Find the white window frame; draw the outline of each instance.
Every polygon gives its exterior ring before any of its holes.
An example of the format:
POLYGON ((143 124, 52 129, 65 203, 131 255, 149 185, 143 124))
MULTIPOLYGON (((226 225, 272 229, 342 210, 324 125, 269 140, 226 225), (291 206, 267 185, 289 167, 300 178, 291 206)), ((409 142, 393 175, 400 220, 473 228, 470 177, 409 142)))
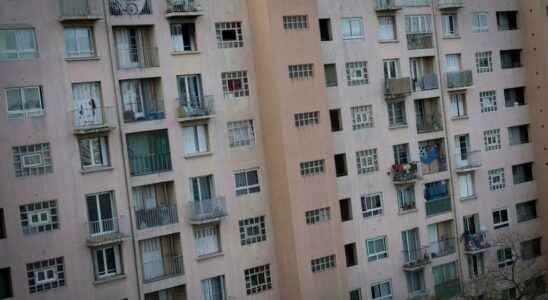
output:
POLYGON ((314 64, 310 63, 311 64, 288 65, 288 75, 291 80, 308 80, 314 77, 314 64))
POLYGON ((357 164, 358 175, 372 173, 379 170, 378 162, 378 158, 377 149, 373 148, 374 149, 368 149, 356 152, 356 156, 357 164))
POLYGON ((244 45, 242 29, 242 22, 238 21, 232 22, 223 22, 215 23, 215 27, 218 46, 219 49, 228 48, 236 48, 243 47, 244 45), (235 35, 235 40, 223 40, 223 31, 234 31, 235 35))
POLYGON ((83 27, 65 27, 64 30, 65 55, 68 58, 80 58, 95 57, 95 48, 93 34, 93 28, 91 27, 81 26, 83 27), (69 38, 73 38, 77 49, 71 53, 67 48, 67 39, 71 39, 69 38), (88 41, 90 49, 83 50, 80 42, 82 37, 86 37, 88 41), (82 35, 83 32, 87 32, 87 36, 82 35), (71 35, 69 36, 69 32, 71 35))
POLYGON ((396 20, 395 16, 379 16, 378 19, 379 24, 378 31, 378 39, 381 41, 393 41, 397 39, 396 28, 396 20), (390 34, 388 34, 389 30, 390 28, 390 34))
POLYGON ((368 260, 370 262, 381 260, 388 257, 388 249, 387 236, 382 236, 378 237, 372 238, 366 240, 366 248, 368 260), (383 250, 377 250, 375 246, 377 241, 382 241, 384 248, 383 250), (371 242, 373 246, 373 247, 376 252, 370 253, 370 248, 369 246, 371 242))
POLYGON ((36 34, 34 28, 17 28, 13 29, 0 29, 0 35, 5 34, 12 34, 12 33, 16 35, 15 40, 16 41, 15 50, 0 49, 0 61, 18 60, 27 59, 32 59, 38 57, 38 47, 37 43, 36 34), (16 37, 22 35, 22 32, 32 32, 32 43, 35 48, 22 48, 23 46, 18 44, 21 40, 21 38, 16 37), (14 55, 17 57, 6 57, 9 55, 14 55))
POLYGON ((373 193, 361 196, 362 210, 362 214, 364 218, 366 218, 383 215, 384 205, 383 196, 381 192, 377 193, 373 193), (373 207, 373 205, 378 201, 380 205, 377 207, 373 207))
POLYGON ((195 23, 178 22, 176 23, 171 23, 170 26, 171 48, 174 53, 181 53, 197 51, 196 40, 196 34, 195 23), (183 33, 183 27, 188 26, 192 29, 186 37, 183 33), (185 46, 190 46, 189 49, 185 49, 185 46), (185 37, 189 39, 189 41, 185 41, 185 37))
POLYGON ((289 16, 283 16, 283 21, 284 29, 287 30, 304 30, 308 29, 308 15, 293 15, 289 16))
POLYGON ((48 267, 50 268, 39 269, 41 270, 34 271, 34 275, 35 285, 39 284, 43 284, 56 281, 58 280, 56 267, 48 267), (38 275, 43 272, 44 278, 45 279, 40 280, 38 275), (51 276, 53 277, 48 278, 48 273, 53 275, 51 276))
POLYGON ((295 126, 298 128, 315 125, 319 124, 319 117, 320 113, 319 111, 316 111, 312 112, 307 112, 297 113, 294 115, 295 121, 295 126))
POLYGON ((489 187, 491 191, 503 190, 505 187, 505 175, 504 168, 500 168, 496 169, 493 169, 488 171, 488 177, 489 187))
POLYGON ((197 154, 207 153, 210 151, 209 140, 209 128, 208 124, 196 124, 191 126, 184 126, 182 132, 183 130, 183 138, 184 142, 183 147, 184 154, 189 156, 197 154), (193 148, 191 151, 191 146, 193 148))
POLYGON ((194 226, 193 231, 197 257, 201 257, 213 254, 222 252, 221 241, 221 233, 218 224, 214 223, 209 224, 200 226, 194 226))
POLYGON ((489 30, 489 24, 488 26, 489 18, 488 20, 489 14, 486 12, 474 12, 472 16, 472 32, 478 33, 481 32, 488 32, 489 30))
POLYGON ((42 116, 44 113, 44 108, 42 90, 40 86, 30 86, 26 87, 19 87, 9 88, 5 89, 6 108, 8 119, 28 118, 42 116), (37 90, 39 97, 40 104, 40 108, 36 108, 28 109, 25 108, 27 102, 25 90, 28 89, 37 90), (18 91, 21 102, 22 110, 9 110, 9 106, 8 93, 11 91, 18 91))
POLYGON ((95 275, 97 279, 102 279, 118 275, 122 273, 121 266, 121 259, 119 245, 115 244, 115 245, 104 247, 93 249, 93 257, 95 268, 95 275), (114 253, 115 261, 115 270, 109 270, 107 266, 106 257, 106 252, 108 249, 112 249, 114 253), (99 274, 98 268, 99 264, 103 264, 104 272, 103 274, 99 274), (101 255, 101 261, 99 261, 97 255, 100 251, 101 255))
POLYGON ((389 122, 389 126, 392 127, 407 126, 406 106, 405 101, 395 100, 393 101, 387 102, 387 109, 389 122), (401 110, 397 109, 398 106, 401 106, 401 110), (401 111, 401 115, 399 118, 398 116, 401 111))
POLYGON ((311 225, 323 222, 329 221, 331 218, 330 207, 326 207, 322 208, 308 211, 305 212, 305 217, 306 223, 307 225, 311 225))
POLYGON ((245 97, 249 96, 249 88, 248 75, 246 70, 242 70, 238 71, 221 72, 223 91, 225 99, 232 99, 241 97, 245 97), (231 84, 234 88, 234 82, 239 82, 240 88, 236 89, 230 90, 231 84))
POLYGON ((311 260, 311 271, 314 273, 323 272, 328 270, 329 269, 336 267, 336 256, 334 255, 331 255, 327 256, 314 259, 311 260))
POLYGON ((82 169, 89 169, 106 167, 110 166, 109 154, 108 147, 108 136, 93 136, 95 137, 84 138, 79 140, 80 156, 83 150, 81 147, 83 141, 87 141, 88 145, 89 157, 91 164, 85 166, 81 156, 80 158, 82 169), (98 140, 99 150, 101 152, 100 157, 95 157, 96 153, 96 149, 92 149, 94 144, 92 140, 98 140))
POLYGON ((321 174, 325 172, 325 160, 321 159, 323 160, 318 160, 302 162, 300 164, 300 172, 301 176, 305 177, 306 176, 313 176, 321 174))
POLYGON ((347 62, 345 66, 347 75, 347 85, 349 86, 364 85, 369 83, 367 64, 367 61, 358 61, 354 62, 347 62))
POLYGON ((497 150, 501 149, 501 140, 500 129, 490 129, 485 131, 484 132, 484 139, 485 151, 490 151, 497 150))
POLYGON ((450 13, 446 14, 442 14, 442 23, 443 35, 446 37, 457 37, 459 36, 458 23, 458 17, 456 13, 450 13))
POLYGON ((490 91, 483 91, 479 93, 481 110, 482 113, 489 112, 493 112, 497 111, 497 106, 496 93, 495 89, 490 91))
POLYGON ((460 200, 461 199, 466 199, 471 198, 475 196, 475 190, 474 173, 470 172, 469 173, 458 175, 459 193, 460 200), (465 186, 462 185, 465 184, 465 186))
POLYGON ((379 282, 371 285, 371 295, 372 299, 377 300, 391 300, 392 298, 392 287, 391 280, 384 280, 386 281, 379 282), (386 285, 384 284, 388 284, 390 294, 386 295, 382 295, 379 297, 374 297, 373 293, 373 289, 379 286, 379 291, 382 291, 382 288, 380 288, 381 285, 386 285))
POLYGON ((364 39, 364 25, 362 17, 345 17, 341 19, 341 28, 342 36, 343 40, 364 39))
POLYGON ((425 14, 421 14, 419 15, 409 15, 405 16, 406 28, 406 34, 427 34, 432 33, 432 19, 431 15, 425 14))
POLYGON ((44 164, 42 153, 30 153, 28 154, 21 155, 21 162, 22 168, 29 168, 38 167, 44 164), (37 159, 37 162, 31 162, 36 159, 37 159), (32 163, 27 163, 27 161, 29 161, 32 163))
POLYGON ((450 95, 451 103, 451 111, 452 117, 457 119, 459 118, 463 118, 467 117, 466 95, 463 93, 454 93, 450 95))
POLYGON ((400 78, 400 61, 397 57, 392 59, 384 59, 383 62, 383 67, 384 75, 385 79, 395 79, 400 78))
POLYGON ((373 108, 372 105, 363 105, 351 107, 352 121, 352 126, 354 131, 362 129, 375 127, 374 126, 373 108))
POLYGON ((475 55, 476 69, 477 73, 482 73, 493 72, 493 68, 492 51, 483 51, 481 52, 476 52, 475 55))
POLYGON ((227 123, 228 133, 229 142, 230 148, 233 148, 249 146, 255 146, 255 138, 254 123, 252 119, 248 119, 250 120, 231 121, 227 123))
POLYGON ((492 214, 493 216, 493 225, 495 230, 498 229, 506 228, 510 226, 510 221, 509 212, 507 208, 501 208, 493 210, 492 214), (500 221, 501 222, 496 223, 495 220, 495 213, 498 213, 500 221), (506 220, 502 220, 503 214, 501 213, 505 211, 506 213, 505 212, 506 217, 506 220))
POLYGON ((259 168, 253 168, 251 169, 241 170, 234 172, 235 188, 235 193, 237 197, 243 196, 261 192, 261 187, 259 173, 259 168), (257 184, 249 184, 249 173, 253 172, 257 173, 256 174, 257 180, 257 184), (238 175, 243 175, 245 179, 245 183, 241 186, 237 186, 238 183, 237 180, 238 175))
POLYGON ((244 219, 239 220, 239 225, 240 241, 242 246, 249 245, 262 242, 267 240, 266 225, 266 220, 265 216, 260 216, 244 219))
POLYGON ((51 223, 51 217, 50 210, 48 207, 47 209, 35 210, 28 212, 27 220, 30 227, 36 227, 46 225, 51 223), (38 220, 38 221, 34 222, 33 220, 33 216, 37 216, 38 220), (42 219, 43 216, 46 216, 45 220, 42 219))
POLYGON ((502 269, 508 267, 506 266, 511 266, 514 262, 514 255, 512 250, 510 247, 507 247, 503 248, 497 249, 497 265, 499 269, 502 269), (500 252, 503 252, 504 258, 504 260, 500 260, 501 257, 499 255, 500 252), (506 256, 508 249, 509 251, 511 256, 508 259, 507 254, 506 256))

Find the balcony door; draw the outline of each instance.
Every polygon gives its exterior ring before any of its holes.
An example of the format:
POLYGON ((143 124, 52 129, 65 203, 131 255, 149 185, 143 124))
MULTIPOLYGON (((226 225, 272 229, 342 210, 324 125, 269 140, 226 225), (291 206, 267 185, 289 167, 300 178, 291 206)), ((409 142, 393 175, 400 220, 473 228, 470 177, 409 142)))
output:
POLYGON ((213 177, 210 175, 206 176, 191 178, 191 186, 193 197, 194 202, 204 202, 213 198, 213 177))
POLYGON ((178 82, 180 101, 185 107, 198 108, 202 107, 202 88, 201 75, 197 74, 187 75, 178 76, 178 82))
POLYGON ((410 230, 402 231, 402 240, 404 252, 404 257, 406 262, 414 262, 418 260, 420 255, 420 247, 421 249, 418 227, 410 230))
POLYGON ((468 162, 469 157, 470 147, 469 134, 464 134, 466 135, 459 135, 455 137, 456 149, 456 155, 457 153, 456 161, 457 167, 464 166, 466 166, 468 162))
POLYGON ((136 68, 140 66, 141 58, 141 53, 140 53, 143 48, 143 40, 142 31, 137 28, 126 27, 116 29, 115 34, 115 39, 118 52, 118 61, 120 69, 125 69, 136 68))
POLYGON ((124 105, 124 118, 131 120, 136 120, 145 119, 148 113, 158 111, 154 104, 155 95, 154 80, 141 79, 139 80, 125 80, 120 82, 123 103, 124 105))
POLYGON ((480 231, 480 227, 479 216, 478 214, 474 214, 472 215, 464 216, 463 218, 464 230, 464 234, 470 234, 470 235, 479 233, 480 231))
POLYGON ((76 127, 81 127, 93 125, 99 125, 103 123, 102 106, 102 101, 100 87, 98 82, 94 82, 90 83, 76 83, 72 86, 74 102, 74 121, 76 127))
POLYGON ((461 70, 461 58, 460 54, 450 54, 446 56, 446 68, 448 73, 451 72, 457 72, 461 70))
POLYGON ((161 242, 159 238, 155 238, 142 241, 141 246, 143 269, 145 281, 162 276, 164 273, 164 262, 162 252, 161 242))
POLYGON ((95 194, 86 196, 87 205, 89 222, 90 222, 90 230, 92 235, 97 235, 115 232, 117 231, 117 220, 114 219, 116 215, 111 192, 107 192, 105 193, 95 194))

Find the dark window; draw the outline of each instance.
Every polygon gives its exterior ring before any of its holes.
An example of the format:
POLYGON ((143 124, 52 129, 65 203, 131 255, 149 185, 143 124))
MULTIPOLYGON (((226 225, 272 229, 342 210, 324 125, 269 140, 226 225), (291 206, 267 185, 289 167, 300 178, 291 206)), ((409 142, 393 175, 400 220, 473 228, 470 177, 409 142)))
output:
POLYGON ((5 239, 6 237, 6 232, 4 216, 4 212, 3 208, 0 208, 0 239, 5 239))
POLYGON ((347 267, 349 267, 357 265, 358 261, 357 263, 356 244, 354 243, 350 243, 352 244, 347 244, 345 245, 345 249, 346 263, 347 267))
POLYGON ((319 19, 319 23, 320 31, 321 41, 331 41, 332 39, 331 22, 329 18, 325 18, 323 19, 319 19))
POLYGON ((333 87, 338 85, 337 75, 336 68, 336 64, 325 64, 324 67, 325 76, 326 84, 327 87, 333 87))
POLYGON ((512 166, 513 182, 514 184, 518 184, 531 181, 533 180, 533 162, 528 162, 530 163, 526 163, 512 166))
POLYGON ((498 29, 502 31, 505 30, 514 30, 518 29, 518 12, 516 11, 507 11, 503 12, 497 12, 497 21, 498 29))
POLYGON ((11 268, 2 268, 4 269, 0 269, 0 299, 6 299, 14 296, 13 295, 11 280, 10 269, 11 268))
POLYGON ((340 153, 342 154, 336 154, 334 157, 335 160, 336 174, 337 177, 340 177, 348 175, 346 160, 346 154, 344 153, 340 153))
POLYGON ((511 50, 502 50, 500 51, 501 61, 501 68, 503 69, 514 68, 518 68, 522 66, 521 59, 521 49, 513 49, 511 50))
POLYGON ((505 101, 506 107, 520 106, 526 104, 525 93, 525 88, 523 87, 518 87, 514 88, 504 89, 505 101))
POLYGON ((331 127, 331 131, 334 132, 342 131, 343 129, 340 109, 334 109, 330 110, 331 127))
POLYGON ((518 222, 524 222, 529 220, 536 219, 537 217, 536 200, 532 200, 525 202, 516 204, 517 218, 518 222))
POLYGON ((361 294, 361 290, 359 289, 354 290, 350 291, 350 300, 362 300, 361 294))
POLYGON ((345 199, 340 200, 340 204, 341 220, 343 222, 353 220, 352 211, 351 199, 349 198, 345 199))
POLYGON ((525 241, 521 243, 521 254, 523 259, 529 259, 537 257, 541 255, 541 238, 537 238, 531 240, 525 241))
POLYGON ((509 137, 509 141, 510 145, 515 145, 528 143, 530 142, 529 137, 529 125, 522 125, 518 126, 508 127, 509 137))

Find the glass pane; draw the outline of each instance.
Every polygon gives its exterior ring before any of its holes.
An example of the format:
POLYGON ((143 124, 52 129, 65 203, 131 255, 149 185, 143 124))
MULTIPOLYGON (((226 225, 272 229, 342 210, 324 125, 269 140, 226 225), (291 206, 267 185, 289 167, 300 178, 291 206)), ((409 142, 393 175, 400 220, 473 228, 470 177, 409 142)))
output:
POLYGON ((31 88, 26 88, 22 91, 24 91, 24 105, 26 110, 40 109, 42 108, 40 96, 40 92, 39 88, 33 87, 31 88))
POLYGON ((7 91, 8 111, 18 111, 23 110, 23 104, 22 100, 21 91, 20 89, 11 89, 7 91))

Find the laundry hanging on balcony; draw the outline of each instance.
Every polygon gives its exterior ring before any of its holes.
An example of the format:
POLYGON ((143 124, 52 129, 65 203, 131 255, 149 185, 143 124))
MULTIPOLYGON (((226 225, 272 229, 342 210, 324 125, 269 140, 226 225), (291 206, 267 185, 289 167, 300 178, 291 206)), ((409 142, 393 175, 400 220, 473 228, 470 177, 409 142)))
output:
POLYGON ((428 148, 430 149, 425 149, 421 151, 421 161, 422 163, 430 165, 431 163, 440 159, 440 154, 436 146, 432 146, 428 148))

